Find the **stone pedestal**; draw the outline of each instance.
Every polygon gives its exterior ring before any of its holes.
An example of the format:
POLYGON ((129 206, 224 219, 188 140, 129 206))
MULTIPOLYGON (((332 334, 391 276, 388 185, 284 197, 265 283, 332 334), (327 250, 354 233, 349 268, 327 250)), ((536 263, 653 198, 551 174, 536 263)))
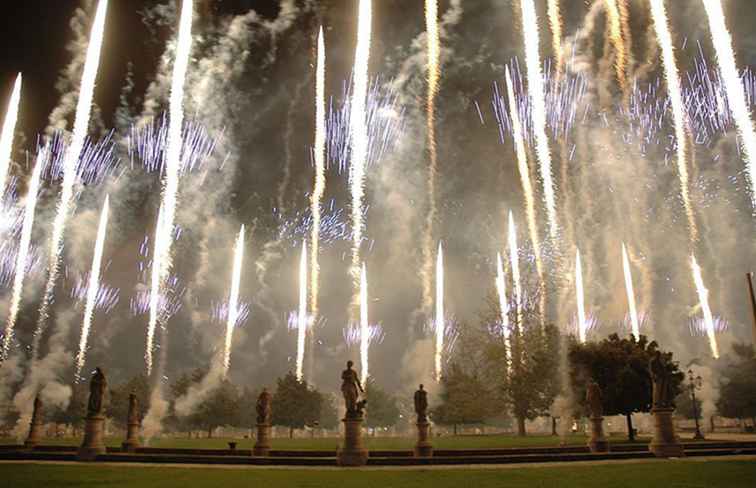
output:
POLYGON ((592 453, 605 453, 610 451, 609 443, 604 435, 603 426, 603 417, 590 417, 591 429, 591 436, 588 443, 589 448, 592 453))
POLYGON ((346 418, 341 421, 344 423, 344 444, 337 451, 337 458, 339 466, 363 466, 367 464, 368 452, 363 446, 362 441, 362 429, 363 417, 357 418, 346 418))
POLYGON ((44 425, 41 419, 33 418, 30 423, 30 427, 28 436, 24 444, 25 448, 31 449, 39 444, 43 437, 43 431, 44 425))
POLYGON ((270 440, 271 436, 271 424, 257 424, 257 439, 253 449, 253 456, 268 456, 271 449, 271 444, 270 440))
POLYGON ((78 459, 82 461, 91 461, 95 460, 97 456, 106 452, 106 448, 103 439, 105 417, 100 415, 87 417, 85 426, 84 439, 82 444, 78 452, 78 459))
POLYGON ((126 452, 135 452, 137 448, 141 447, 139 436, 140 425, 137 421, 136 423, 129 423, 127 427, 127 436, 126 440, 122 444, 122 450, 126 452))
POLYGON ((417 425, 418 439, 414 449, 414 457, 433 457, 433 448, 430 440, 430 423, 426 421, 418 421, 417 425))
POLYGON ((654 432, 652 440, 649 446, 649 450, 658 457, 681 457, 685 455, 683 448, 676 435, 672 416, 674 411, 674 408, 654 408, 651 412, 654 418, 654 432))

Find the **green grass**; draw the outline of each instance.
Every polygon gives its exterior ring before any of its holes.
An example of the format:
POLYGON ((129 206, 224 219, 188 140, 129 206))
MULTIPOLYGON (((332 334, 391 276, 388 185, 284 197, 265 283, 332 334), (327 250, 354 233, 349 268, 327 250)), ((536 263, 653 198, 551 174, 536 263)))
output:
POLYGON ((621 464, 573 465, 503 469, 352 470, 301 470, 231 469, 119 466, 28 464, 0 464, 0 478, 5 486, 17 488, 56 487, 106 487, 173 488, 201 487, 245 488, 258 486, 268 488, 300 487, 379 488, 439 488, 469 486, 480 488, 527 488, 550 487, 613 488, 663 487, 676 488, 730 488, 751 487, 756 477, 756 462, 742 461, 715 461, 707 462, 682 460, 621 464))
MULTIPOLYGON (((522 447, 554 447, 559 445, 560 438, 551 436, 535 436, 520 437, 508 435, 468 435, 434 437, 432 441, 435 449, 476 449, 522 447)), ((154 440, 150 447, 213 449, 226 449, 229 441, 236 441, 238 449, 251 449, 254 443, 253 439, 204 438, 200 439, 188 439, 184 437, 167 437, 154 440)), ((272 449, 289 450, 335 450, 341 439, 334 437, 328 438, 300 439, 276 438, 272 440, 272 449)), ((416 439, 397 437, 365 437, 365 443, 370 450, 405 450, 412 449, 416 439)), ((79 445, 82 439, 69 438, 45 439, 42 443, 48 445, 79 445)), ((585 445, 588 439, 580 433, 568 437, 565 442, 570 445, 585 445)), ((123 439, 119 437, 105 439, 107 445, 113 447, 120 446, 123 439)), ((610 438, 613 443, 627 443, 625 436, 610 438)), ((0 439, 0 444, 13 444, 16 440, 0 439)), ((649 439, 641 438, 639 442, 648 443, 649 439)))

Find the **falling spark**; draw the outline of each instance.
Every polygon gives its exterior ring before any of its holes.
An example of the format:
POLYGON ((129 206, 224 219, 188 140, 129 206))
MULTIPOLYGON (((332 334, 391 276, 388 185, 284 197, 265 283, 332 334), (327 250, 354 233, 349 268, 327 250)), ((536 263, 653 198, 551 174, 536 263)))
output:
POLYGON ((719 359, 719 352, 718 345, 715 333, 716 333, 715 323, 708 300, 708 289, 705 287, 702 275, 702 271, 696 260, 695 255, 691 255, 691 264, 693 276, 701 308, 703 313, 704 323, 712 355, 715 359, 719 359))
POLYGON ((165 173, 163 181, 161 210, 155 238, 155 245, 153 255, 153 274, 150 313, 145 357, 148 375, 152 373, 154 335, 159 317, 159 298, 161 289, 172 268, 172 258, 171 251, 173 240, 173 233, 178 193, 179 174, 181 169, 182 131, 184 117, 183 104, 185 83, 192 43, 191 33, 193 12, 193 0, 184 0, 182 8, 170 98, 170 115, 165 158, 165 173))
POLYGON ((233 333, 238 321, 240 309, 239 304, 239 296, 242 268, 244 252, 244 242, 245 228, 242 224, 237 240, 235 248, 232 277, 228 307, 228 314, 226 327, 224 355, 223 374, 224 378, 227 376, 230 365, 232 341, 233 341, 233 333))
POLYGON ((0 198, 4 192, 8 175, 12 151, 13 140, 18 116, 22 81, 22 75, 19 73, 16 79, 7 110, 5 119, 0 136, 0 198))
POLYGON ((443 251, 442 244, 439 242, 436 267, 436 301, 435 305, 436 309, 435 320, 436 344, 435 349, 435 374, 437 382, 441 380, 442 370, 442 359, 444 348, 445 326, 444 295, 444 280, 443 257, 443 251))
POLYGON ((310 308, 312 316, 316 318, 318 314, 319 284, 319 276, 320 268, 319 263, 321 220, 321 204, 326 184, 325 164, 326 132, 325 72, 325 47, 323 29, 321 25, 318 38, 316 78, 316 125, 314 149, 315 177, 314 189, 311 198, 312 225, 311 234, 311 246, 312 252, 310 278, 311 282, 310 299, 310 308))
POLYGON ((106 195, 100 218, 96 240, 96 244, 90 273, 84 314, 78 353, 76 357, 76 379, 81 378, 81 374, 86 358, 87 348, 95 307, 97 303, 101 270, 101 265, 109 213, 109 196, 106 195))
POLYGON ((32 359, 37 360, 39 351, 39 345, 47 321, 60 266, 60 256, 63 250, 65 226, 73 197, 77 163, 84 148, 90 119, 96 78, 99 65, 108 1, 100 0, 92 29, 83 72, 71 140, 64 161, 61 194, 53 224, 48 265, 48 278, 39 310, 38 322, 34 333, 32 359))
POLYGON ((360 279, 360 252, 364 229, 363 212, 364 183, 369 144, 369 137, 366 116, 366 107, 368 91, 368 71, 370 52, 372 21, 372 0, 360 0, 359 7, 358 33, 354 67, 354 86, 350 119, 351 129, 352 165, 351 163, 350 181, 352 200, 352 206, 351 210, 353 226, 352 233, 353 242, 352 249, 352 262, 351 273, 356 294, 360 279))
POLYGON ((552 35, 552 50, 553 50, 556 62, 556 71, 558 75, 561 75, 563 68, 563 56, 561 43, 562 35, 562 17, 561 17, 559 0, 548 0, 547 13, 549 20, 550 27, 552 35))
POLYGON ((297 379, 301 381, 303 378, 303 364, 305 352, 305 341, 307 330, 307 262, 307 249, 306 242, 303 242, 299 271, 299 305, 297 323, 297 346, 296 373, 297 379))
POLYGON ((42 170, 50 147, 46 147, 39 152, 30 181, 26 198, 24 216, 18 253, 16 257, 16 266, 9 315, 4 332, 2 348, 0 352, 0 359, 5 360, 8 354, 22 298, 23 286, 31 244, 31 238, 37 202, 42 170))
POLYGON ((515 301, 517 321, 517 326, 521 328, 523 327, 522 299, 523 301, 521 279, 519 265, 519 258, 516 228, 512 212, 509 212, 509 243, 511 267, 513 280, 514 294, 513 296, 515 301))
POLYGON ((360 285, 360 347, 361 369, 361 382, 364 386, 369 376, 369 348, 371 336, 368 318, 368 295, 366 269, 365 263, 363 263, 361 272, 360 285))
POLYGON ((674 49, 663 0, 651 0, 651 9, 658 41, 661 48, 665 74, 673 115, 677 148, 677 165, 682 197, 688 223, 691 241, 695 243, 698 239, 698 232, 694 213, 689 194, 689 178, 688 167, 686 159, 687 146, 685 112, 679 76, 675 59, 674 49))
POLYGON ((522 128, 518 111, 518 105, 514 93, 513 85, 508 65, 505 72, 512 127, 513 134, 521 183, 525 200, 525 207, 531 243, 533 247, 537 271, 540 279, 543 281, 543 267, 541 257, 541 252, 536 219, 535 201, 533 191, 533 187, 530 178, 530 172, 527 159, 527 153, 524 140, 522 128))
POLYGON ((546 117, 545 97, 539 50, 538 20, 533 0, 521 0, 522 19, 528 82, 528 89, 532 106, 532 113, 533 129, 536 140, 536 152, 540 166, 540 170, 544 188, 544 194, 551 238, 556 239, 558 230, 555 193, 551 165, 551 157, 548 138, 546 131, 546 117))
POLYGON ((729 105, 739 133, 743 150, 746 167, 750 182, 752 203, 756 207, 756 137, 750 113, 736 63, 732 45, 732 39, 727 27, 721 3, 719 0, 702 0, 708 17, 712 40, 716 52, 720 70, 725 86, 729 105))
POLYGON ((636 340, 640 338, 640 328, 635 298, 631 270, 628 255, 625 244, 622 242, 622 251, 623 267, 629 310, 630 320, 632 329, 632 333, 636 340))
POLYGON ((585 307, 585 302, 583 284, 583 277, 580 253, 579 248, 576 253, 575 278, 577 306, 578 334, 579 342, 586 343, 586 337, 589 324, 586 316, 585 307))
POLYGON ((440 75, 440 39, 437 0, 425 0, 425 13, 427 37, 427 79, 428 85, 426 102, 427 106, 427 140, 429 156, 428 187, 427 195, 429 206, 423 239, 423 264, 422 275, 423 293, 422 300, 424 312, 429 312, 432 301, 431 275, 432 265, 432 247, 435 221, 437 216, 436 189, 438 165, 438 157, 436 137, 436 100, 440 75))
POLYGON ((605 0, 605 5, 609 22, 609 29, 610 37, 616 53, 615 66, 616 76, 622 93, 626 95, 627 93, 626 67, 627 63, 627 53, 622 30, 622 19, 617 0, 605 0))
POLYGON ((500 309, 501 333, 505 343, 505 351, 507 364, 509 364, 510 346, 510 339, 509 308, 506 295, 506 279, 501 254, 497 252, 497 269, 496 286, 499 302, 500 309))

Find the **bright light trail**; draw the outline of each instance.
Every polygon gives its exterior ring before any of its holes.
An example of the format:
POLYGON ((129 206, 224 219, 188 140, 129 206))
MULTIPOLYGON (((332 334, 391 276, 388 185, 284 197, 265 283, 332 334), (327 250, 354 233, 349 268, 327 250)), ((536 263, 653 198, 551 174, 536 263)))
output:
POLYGON ((516 227, 511 210, 509 216, 509 240, 510 258, 514 291, 513 296, 515 301, 517 321, 517 325, 522 331, 523 323, 523 301, 521 280, 519 264, 519 258, 517 238, 516 227))
POLYGON ((101 213, 97 235, 96 242, 88 284, 85 308, 83 319, 78 352, 76 358, 76 370, 75 377, 78 382, 81 377, 81 372, 85 363, 88 343, 95 307, 97 303, 100 284, 101 265, 109 215, 109 196, 106 196, 101 213))
POLYGON ((627 62, 627 53, 623 37, 622 26, 622 19, 617 0, 605 0, 605 5, 609 22, 609 32, 612 43, 614 46, 616 58, 615 65, 616 77, 623 95, 627 94, 626 66, 627 62))
POLYGON ((297 321, 297 344, 296 373, 297 379, 301 381, 303 378, 303 365, 304 359, 308 317, 307 316, 307 249, 306 242, 303 242, 299 270, 299 305, 297 321))
POLYGON ((234 331, 237 325, 240 311, 239 302, 239 297, 244 251, 245 228, 242 224, 235 247, 232 276, 229 299, 224 349, 223 378, 227 377, 228 371, 230 367, 231 351, 234 331))
POLYGON ((310 299, 310 308, 313 318, 318 318, 319 278, 320 269, 319 262, 321 222, 321 206, 326 184, 326 167, 325 156, 327 131, 326 126, 325 75, 325 45, 322 25, 318 37, 316 80, 316 125, 314 147, 315 179, 313 192, 311 198, 312 227, 311 232, 311 263, 310 278, 311 282, 310 299))
POLYGON ((691 267, 700 305, 703 313, 704 324, 712 355, 715 359, 719 359, 719 350, 716 335, 716 330, 714 318, 709 305, 708 296, 709 292, 704 283, 701 269, 697 262, 695 255, 691 255, 691 267))
POLYGON ((625 244, 622 242, 622 249, 623 269, 628 302, 630 319, 632 328, 632 333, 636 340, 639 339, 640 333, 640 328, 634 292, 630 263, 625 244))
POLYGON ((578 338, 580 343, 585 343, 587 334, 588 324, 585 309, 585 303, 583 283, 583 274, 579 248, 576 253, 575 278, 576 290, 578 333, 578 338))
POLYGON ((442 244, 439 242, 436 267, 436 301, 435 306, 436 310, 435 317, 435 330, 436 334, 435 355, 435 374, 437 382, 441 380, 442 370, 442 358, 444 350, 445 324, 444 297, 444 279, 443 256, 443 251, 442 244))
POLYGON ((552 35, 552 48, 555 58, 557 75, 561 75, 563 68, 563 56, 561 43, 562 35, 562 17, 561 17, 559 0, 548 0, 547 13, 549 20, 550 27, 552 35))
POLYGON ((371 336, 370 326, 368 320, 368 295, 366 267, 364 262, 361 269, 360 290, 360 347, 361 369, 361 383, 364 386, 369 376, 369 348, 371 336))
POLYGON ((0 136, 0 197, 1 199, 5 191, 12 153, 13 140, 18 116, 22 82, 22 75, 19 73, 16 79, 7 110, 6 115, 0 136))

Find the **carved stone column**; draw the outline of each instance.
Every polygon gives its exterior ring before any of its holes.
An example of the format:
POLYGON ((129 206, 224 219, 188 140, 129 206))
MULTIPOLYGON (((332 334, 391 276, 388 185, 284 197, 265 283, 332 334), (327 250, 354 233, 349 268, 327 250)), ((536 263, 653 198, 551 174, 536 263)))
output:
POLYGON ((605 453, 610 451, 609 443, 604 435, 603 426, 603 417, 590 417, 591 429, 591 436, 588 445, 592 453, 605 453))
POLYGON ((257 438, 253 450, 253 456, 268 456, 271 449, 271 425, 267 423, 257 423, 257 438))
POLYGON ((414 448, 414 457, 433 457, 433 448, 430 439, 430 423, 426 420, 418 420, 417 425, 417 442, 414 448))
POLYGON ((364 418, 361 416, 352 418, 347 417, 342 420, 344 424, 344 442, 337 452, 338 465, 342 466, 363 466, 367 464, 368 452, 364 447, 362 441, 362 425, 364 418))
POLYGON ((25 447, 31 449, 40 443, 43 437, 43 428, 44 428, 42 403, 39 397, 36 397, 34 403, 34 408, 30 424, 29 434, 24 444, 25 447))
POLYGON ((685 455, 683 447, 676 435, 673 420, 673 416, 674 408, 653 408, 651 412, 654 418, 654 432, 652 440, 648 449, 658 457, 681 457, 685 455))
POLYGON ((106 453, 106 448, 103 439, 105 417, 102 415, 95 415, 86 417, 84 437, 83 442, 78 452, 78 459, 84 461, 94 461, 98 455, 106 453))

